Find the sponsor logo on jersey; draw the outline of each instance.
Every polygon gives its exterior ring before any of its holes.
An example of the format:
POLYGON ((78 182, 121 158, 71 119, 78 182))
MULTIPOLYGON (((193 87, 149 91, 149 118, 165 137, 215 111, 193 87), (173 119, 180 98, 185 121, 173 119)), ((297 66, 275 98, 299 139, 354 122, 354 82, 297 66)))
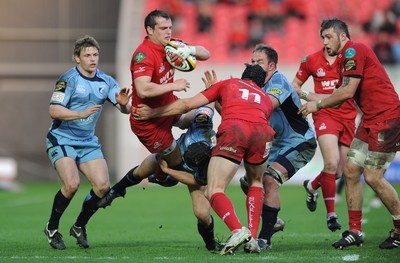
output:
POLYGON ((223 147, 219 147, 219 150, 231 152, 236 153, 237 151, 237 150, 231 147, 221 146, 223 147))
POLYGON ((159 69, 159 73, 162 73, 165 69, 165 67, 163 63, 162 62, 159 69))
POLYGON ((143 52, 139 52, 138 55, 137 53, 134 59, 136 62, 140 62, 144 59, 146 58, 146 57, 143 52))
POLYGON ((51 101, 52 102, 62 103, 65 97, 65 93, 61 92, 55 92, 52 94, 51 101))
POLYGON ((354 60, 349 60, 345 62, 344 70, 347 71, 352 70, 356 70, 356 61, 354 60))
POLYGON ((102 94, 103 94, 105 87, 106 86, 99 86, 98 89, 99 89, 99 93, 102 94))
POLYGON ((347 50, 346 48, 345 54, 345 58, 353 58, 355 56, 356 52, 354 48, 348 48, 347 50))
POLYGON ((161 79, 160 77, 159 83, 161 84, 168 83, 169 80, 173 78, 174 74, 174 70, 173 67, 170 71, 166 72, 166 73, 161 79))
POLYGON ((145 71, 145 67, 139 67, 139 69, 138 69, 133 72, 134 74, 137 73, 144 72, 145 71))
POLYGON ((302 76, 302 70, 298 70, 297 74, 300 76, 302 76))
POLYGON ((331 80, 321 81, 321 83, 323 90, 329 90, 334 89, 339 81, 338 79, 334 79, 336 80, 331 80))
POLYGON ((316 73, 317 77, 322 77, 326 76, 326 72, 322 69, 324 68, 318 68, 317 72, 316 73))
POLYGON ((283 93, 281 89, 279 88, 271 88, 268 92, 269 94, 278 96, 282 94, 283 93))
POLYGON ((267 158, 270 154, 270 150, 272 147, 272 142, 267 142, 266 145, 263 156, 263 158, 267 158))
POLYGON ((162 144, 158 142, 155 142, 153 146, 153 149, 155 149, 159 148, 162 144))
POLYGON ((55 150, 50 154, 52 158, 53 158, 58 155, 58 151, 56 150, 55 150))
POLYGON ((76 89, 76 93, 81 94, 85 94, 86 93, 85 88, 85 86, 81 85, 77 85, 76 89))
POLYGON ((58 81, 56 84, 54 91, 59 92, 65 92, 66 86, 67 83, 64 81, 58 81))

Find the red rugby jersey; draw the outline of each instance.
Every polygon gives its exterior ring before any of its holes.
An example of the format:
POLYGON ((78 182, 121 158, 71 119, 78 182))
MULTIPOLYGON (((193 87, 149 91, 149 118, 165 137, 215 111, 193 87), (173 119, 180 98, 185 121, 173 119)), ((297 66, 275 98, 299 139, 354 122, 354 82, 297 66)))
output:
POLYGON ((151 76, 151 81, 157 84, 161 84, 172 83, 174 80, 175 69, 170 65, 166 59, 166 54, 163 45, 156 44, 147 39, 147 36, 133 54, 130 67, 132 79, 132 88, 133 92, 132 99, 132 105, 135 106, 139 104, 146 104, 153 108, 163 106, 178 99, 177 98, 172 91, 156 97, 145 99, 140 99, 137 95, 136 89, 134 83, 134 79, 143 76, 151 76))
POLYGON ((340 66, 342 76, 361 78, 361 81, 354 96, 355 100, 363 113, 362 120, 366 124, 379 122, 393 118, 400 117, 400 103, 398 95, 385 70, 381 63, 379 61, 372 49, 361 43, 350 41, 348 41, 339 54, 337 58, 340 66))
POLYGON ((227 119, 239 119, 251 122, 268 123, 273 110, 273 106, 268 94, 253 82, 248 80, 244 80, 236 78, 226 79, 213 85, 208 89, 201 93, 211 102, 216 100, 221 104, 222 108, 221 116, 222 120, 227 119))
MULTIPOLYGON (((331 66, 328 61, 324 56, 323 49, 316 52, 305 57, 301 62, 300 67, 297 73, 296 72, 296 76, 301 82, 306 82, 309 77, 312 76, 314 84, 314 92, 320 94, 330 94, 334 91, 336 86, 339 83, 340 75, 336 61, 331 66)), ((352 98, 343 103, 341 107, 337 109, 331 108, 326 108, 312 114, 315 117, 322 113, 326 113, 330 115, 335 118, 343 119, 354 120, 357 115, 356 107, 352 98)))

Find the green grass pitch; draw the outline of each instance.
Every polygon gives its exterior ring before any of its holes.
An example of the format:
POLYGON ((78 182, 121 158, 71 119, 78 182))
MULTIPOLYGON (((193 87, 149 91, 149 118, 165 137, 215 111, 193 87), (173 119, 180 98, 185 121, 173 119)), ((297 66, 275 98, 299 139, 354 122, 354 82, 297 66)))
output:
MULTIPOLYGON (((339 236, 342 231, 332 233, 326 228, 325 209, 322 198, 318 200, 317 212, 312 213, 307 210, 305 203, 305 193, 302 186, 286 185, 281 188, 282 209, 280 215, 286 222, 285 230, 276 234, 273 239, 273 249, 259 254, 244 254, 242 246, 234 255, 222 256, 208 252, 204 247, 202 239, 197 233, 196 220, 192 212, 191 201, 186 187, 181 185, 171 188, 143 185, 129 188, 125 198, 116 199, 111 207, 101 209, 96 213, 87 226, 88 238, 91 248, 86 250, 79 248, 73 238, 69 236, 69 229, 77 217, 84 197, 89 189, 89 184, 83 183, 61 220, 60 229, 67 247, 64 251, 54 250, 47 244, 47 240, 43 233, 43 229, 48 219, 54 195, 60 186, 56 183, 43 182, 23 184, 23 191, 16 193, 0 192, 0 262, 161 262, 308 262, 400 262, 400 248, 389 250, 380 250, 377 245, 386 238, 392 226, 390 215, 384 207, 370 209, 367 205, 374 193, 366 186, 363 230, 365 234, 365 244, 361 247, 353 247, 343 250, 334 250, 331 245, 339 236)), ((242 224, 246 224, 245 197, 238 185, 231 185, 226 192, 234 203, 242 224)), ((215 223, 215 235, 220 240, 225 241, 229 234, 229 230, 213 212, 215 223)), ((337 210, 343 230, 347 229, 347 212, 345 203, 338 203, 337 210)), ((400 185, 395 187, 400 193, 400 185)))

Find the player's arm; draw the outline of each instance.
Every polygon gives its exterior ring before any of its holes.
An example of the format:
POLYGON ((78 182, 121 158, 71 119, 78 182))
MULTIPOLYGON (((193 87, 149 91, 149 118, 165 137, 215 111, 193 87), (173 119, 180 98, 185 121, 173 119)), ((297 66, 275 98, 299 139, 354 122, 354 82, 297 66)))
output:
POLYGON ((208 50, 202 46, 191 46, 195 48, 195 52, 194 56, 197 57, 195 58, 201 61, 208 60, 210 58, 210 54, 208 50))
POLYGON ((198 184, 197 183, 193 175, 187 172, 173 169, 169 168, 167 162, 164 160, 162 159, 158 161, 163 172, 171 176, 178 181, 186 185, 190 185, 194 186, 198 184))
POLYGON ((353 98, 359 84, 361 80, 360 78, 349 77, 345 76, 343 79, 342 85, 337 89, 332 94, 325 98, 317 101, 312 101, 305 104, 300 108, 299 113, 303 114, 303 116, 307 116, 310 113, 312 113, 324 108, 334 108, 341 105, 342 103, 351 98, 353 98))
POLYGON ((188 88, 190 88, 190 83, 184 79, 179 79, 174 82, 170 83, 161 84, 157 84, 151 81, 151 76, 141 76, 134 79, 134 83, 136 88, 137 95, 142 99, 150 98, 162 95, 166 93, 177 91, 187 91, 188 88))
POLYGON ((292 82, 292 84, 300 98, 302 98, 301 96, 303 91, 302 90, 301 88, 304 83, 304 82, 300 80, 296 77, 295 76, 292 82))
POLYGON ((273 109, 275 109, 279 107, 280 105, 280 104, 279 100, 275 97, 269 94, 268 95, 272 103, 273 107, 273 109))
POLYGON ((193 97, 184 99, 180 99, 173 102, 165 106, 152 109, 146 105, 142 104, 138 105, 138 107, 132 107, 132 113, 135 119, 140 120, 147 120, 153 118, 169 116, 181 114, 189 112, 191 110, 210 103, 206 97, 201 93, 199 93, 193 97))
POLYGON ((79 119, 84 119, 88 117, 92 114, 98 111, 102 107, 101 105, 97 105, 91 106, 85 110, 83 111, 73 111, 61 105, 55 104, 51 104, 49 108, 49 113, 52 119, 60 120, 63 121, 67 121, 79 119))
POLYGON ((306 91, 301 88, 304 83, 296 77, 295 77, 292 82, 292 84, 300 98, 306 101, 317 101, 321 99, 323 99, 329 96, 329 94, 317 94, 312 92, 306 91))

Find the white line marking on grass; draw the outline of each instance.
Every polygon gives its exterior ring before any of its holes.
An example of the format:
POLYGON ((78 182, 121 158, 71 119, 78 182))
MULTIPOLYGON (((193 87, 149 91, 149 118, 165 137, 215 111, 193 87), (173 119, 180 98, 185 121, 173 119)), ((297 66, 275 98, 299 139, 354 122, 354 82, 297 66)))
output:
POLYGON ((347 255, 342 257, 343 261, 358 261, 360 256, 358 254, 354 254, 352 255, 347 255))
POLYGON ((131 259, 128 257, 96 257, 98 258, 93 257, 89 257, 71 256, 60 257, 48 256, 30 256, 32 257, 24 256, 12 256, 8 257, 0 257, 0 259, 11 259, 22 260, 20 259, 27 260, 34 260, 53 259, 65 259, 84 260, 90 260, 92 261, 93 259, 98 260, 112 260, 131 259))
POLYGON ((164 256, 162 257, 156 257, 153 259, 160 260, 188 260, 184 257, 168 257, 164 256))

